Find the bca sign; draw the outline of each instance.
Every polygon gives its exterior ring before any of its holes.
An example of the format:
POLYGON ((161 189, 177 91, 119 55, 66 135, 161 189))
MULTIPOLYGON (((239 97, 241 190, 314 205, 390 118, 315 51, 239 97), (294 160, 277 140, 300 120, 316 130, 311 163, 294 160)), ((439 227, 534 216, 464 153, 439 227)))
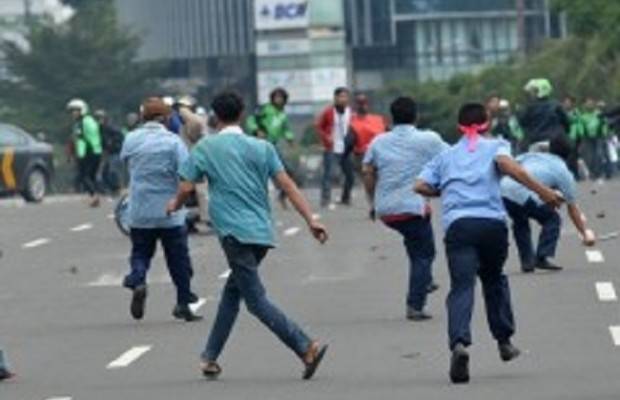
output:
POLYGON ((255 0, 255 24, 256 30, 300 29, 308 27, 309 23, 309 0, 255 0))

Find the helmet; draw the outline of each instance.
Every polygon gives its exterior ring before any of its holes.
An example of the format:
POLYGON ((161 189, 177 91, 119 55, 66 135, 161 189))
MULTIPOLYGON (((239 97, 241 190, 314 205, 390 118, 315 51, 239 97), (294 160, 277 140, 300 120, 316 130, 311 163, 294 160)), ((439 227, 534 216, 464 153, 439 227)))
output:
POLYGON ((499 108, 502 109, 506 109, 510 108, 510 102, 506 99, 501 99, 499 102, 499 108))
POLYGON ((86 115, 87 114, 89 109, 87 104, 84 100, 77 98, 70 100, 67 104, 66 108, 70 111, 75 110, 79 110, 82 115, 86 115))
POLYGON ((542 78, 532 79, 525 85, 524 90, 528 92, 531 92, 535 94, 537 98, 544 98, 550 96, 553 90, 553 88, 549 80, 542 78))
POLYGON ((167 106, 172 107, 174 104, 174 98, 171 96, 166 96, 162 98, 163 101, 167 106))
POLYGON ((185 96, 181 96, 177 99, 176 104, 190 108, 191 108, 195 107, 197 102, 195 98, 191 96, 187 95, 183 95, 185 96))

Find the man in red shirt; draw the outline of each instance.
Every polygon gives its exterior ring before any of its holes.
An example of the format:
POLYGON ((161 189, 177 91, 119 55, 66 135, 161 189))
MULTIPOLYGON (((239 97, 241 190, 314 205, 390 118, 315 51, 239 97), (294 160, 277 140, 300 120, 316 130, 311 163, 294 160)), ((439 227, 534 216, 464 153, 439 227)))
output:
POLYGON ((325 207, 329 205, 331 201, 332 165, 338 163, 345 178, 341 198, 341 203, 345 205, 350 205, 351 199, 351 193, 354 183, 354 176, 353 167, 348 156, 345 155, 345 141, 350 128, 351 112, 349 105, 350 92, 347 88, 341 87, 334 90, 334 103, 323 110, 319 115, 314 126, 324 148, 323 167, 323 175, 321 189, 321 206, 325 207))
POLYGON ((381 115, 370 113, 370 104, 368 96, 364 93, 359 93, 355 96, 354 105, 355 113, 351 116, 349 138, 347 142, 348 151, 352 151, 354 155, 354 163, 357 169, 361 168, 361 162, 370 144, 375 137, 387 131, 387 124, 385 118, 381 115))

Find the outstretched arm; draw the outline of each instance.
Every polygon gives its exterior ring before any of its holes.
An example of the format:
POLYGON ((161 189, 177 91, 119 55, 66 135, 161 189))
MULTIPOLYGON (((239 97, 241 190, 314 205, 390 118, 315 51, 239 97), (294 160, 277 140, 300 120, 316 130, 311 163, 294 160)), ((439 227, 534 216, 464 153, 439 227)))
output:
POLYGON ((573 224, 579 233, 585 246, 592 246, 596 243, 596 238, 593 232, 587 228, 586 224, 583 218, 583 214, 577 204, 568 204, 568 213, 571 220, 573 224))
POLYGON ((312 211, 308 202, 295 183, 286 172, 280 170, 275 177, 275 180, 277 184, 286 194, 293 206, 306 222, 313 236, 322 244, 328 240, 328 234, 327 230, 324 226, 313 219, 312 211))

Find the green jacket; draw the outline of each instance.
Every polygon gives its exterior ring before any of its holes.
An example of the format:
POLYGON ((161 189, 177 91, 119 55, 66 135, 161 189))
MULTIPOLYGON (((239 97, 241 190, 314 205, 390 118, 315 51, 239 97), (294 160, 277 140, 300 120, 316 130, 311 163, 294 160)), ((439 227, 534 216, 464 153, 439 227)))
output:
POLYGON ((294 134, 290 127, 287 115, 284 111, 277 108, 271 104, 267 104, 260 107, 255 114, 250 116, 246 122, 246 128, 249 134, 256 136, 258 131, 260 130, 266 133, 268 141, 275 145, 282 139, 290 140, 294 140, 294 134))
POLYGON ((84 159, 88 154, 101 155, 102 153, 102 140, 100 132, 100 127, 97 121, 90 115, 86 115, 74 123, 74 135, 76 155, 78 159, 84 159))
POLYGON ((583 122, 584 128, 584 137, 592 139, 597 138, 604 138, 608 136, 609 132, 609 128, 607 124, 599 111, 594 111, 590 112, 584 112, 580 115, 583 122))
POLYGON ((568 134, 569 138, 572 142, 576 142, 578 140, 583 138, 585 134, 585 128, 584 123, 581 111, 576 108, 571 111, 567 113, 569 118, 570 126, 568 134))

